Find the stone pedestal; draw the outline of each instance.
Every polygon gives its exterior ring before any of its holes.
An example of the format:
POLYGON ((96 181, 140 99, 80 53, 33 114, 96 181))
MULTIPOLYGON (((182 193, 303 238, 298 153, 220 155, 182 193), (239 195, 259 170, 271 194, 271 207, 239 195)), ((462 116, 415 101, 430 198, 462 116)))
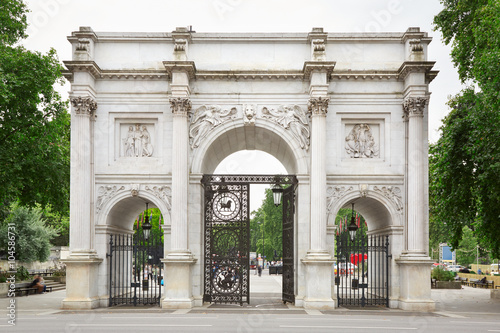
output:
POLYGON ((192 308, 194 305, 194 299, 192 293, 192 276, 191 272, 192 266, 196 261, 190 253, 184 252, 171 252, 162 261, 164 264, 164 290, 165 296, 162 300, 161 307, 169 309, 181 309, 192 308))
POLYGON ((98 268, 104 259, 97 258, 96 253, 72 253, 68 259, 62 261, 66 264, 66 282, 66 297, 62 302, 62 309, 91 309, 100 307, 98 292, 98 268))
POLYGON ((334 262, 328 252, 308 252, 307 257, 301 261, 305 266, 305 285, 306 295, 303 301, 303 305, 306 309, 329 310, 336 308, 336 303, 331 296, 332 272, 332 265, 334 262))
POLYGON ((430 272, 433 261, 428 256, 408 255, 403 255, 395 261, 400 267, 400 291, 399 308, 411 311, 423 311, 430 312, 435 310, 435 303, 431 298, 431 293, 430 272))

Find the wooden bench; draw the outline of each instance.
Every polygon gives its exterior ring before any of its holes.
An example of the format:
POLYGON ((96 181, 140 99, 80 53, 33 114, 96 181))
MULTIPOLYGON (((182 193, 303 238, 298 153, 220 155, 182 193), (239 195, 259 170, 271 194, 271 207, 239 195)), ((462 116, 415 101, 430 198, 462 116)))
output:
MULTIPOLYGON (((16 296, 22 296, 23 294, 27 296, 31 294, 36 294, 38 290, 36 289, 38 288, 30 287, 31 283, 27 282, 23 283, 19 283, 15 284, 15 289, 14 291, 16 296)), ((46 286, 46 292, 52 292, 52 286, 46 286)))
POLYGON ((475 287, 477 285, 475 285, 477 281, 478 283, 479 279, 471 279, 473 278, 469 279, 466 283, 467 286, 475 287))
POLYGON ((460 281, 462 285, 467 285, 467 278, 465 277, 458 277, 457 281, 460 281))
POLYGON ((484 282, 477 281, 475 284, 476 286, 488 289, 491 287, 491 289, 494 289, 494 281, 492 280, 487 280, 484 282))

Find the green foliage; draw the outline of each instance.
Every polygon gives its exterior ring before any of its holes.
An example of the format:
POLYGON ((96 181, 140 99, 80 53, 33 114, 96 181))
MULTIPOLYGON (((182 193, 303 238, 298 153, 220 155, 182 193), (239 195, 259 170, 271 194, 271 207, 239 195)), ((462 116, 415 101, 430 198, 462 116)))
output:
POLYGON ((3 275, 0 275, 0 283, 5 283, 7 281, 7 277, 3 275))
MULTIPOLYGON (((57 232, 52 227, 46 226, 45 222, 42 217, 42 211, 39 207, 31 208, 23 207, 16 204, 12 207, 11 212, 6 220, 1 223, 0 228, 0 235, 8 235, 8 223, 14 228, 9 230, 15 234, 15 259, 26 263, 36 261, 44 262, 49 258, 51 245, 50 241, 53 237, 57 236, 57 232)), ((0 237, 0 252, 7 252, 8 244, 8 237, 0 237)))
POLYGON ((29 280, 31 276, 30 275, 28 271, 24 266, 21 266, 17 268, 16 277, 16 281, 24 281, 29 280))
POLYGON ((464 225, 462 232, 463 236, 456 251, 457 257, 457 263, 463 266, 467 267, 471 264, 476 262, 477 244, 478 246, 477 240, 472 230, 468 227, 464 225))
POLYGON ((50 203, 53 209, 62 213, 67 213, 69 205, 69 183, 70 119, 67 109, 67 104, 54 89, 55 84, 62 84, 62 66, 57 58, 55 51, 51 50, 46 54, 30 51, 15 43, 25 36, 27 7, 19 0, 4 0, 0 6, 0 141, 2 145, 0 152, 0 176, 2 188, 0 195, 0 206, 7 207, 11 202, 19 201, 23 205, 33 206, 38 203, 44 206, 50 203))
POLYGON ((263 253, 267 260, 272 260, 275 258, 274 253, 276 250, 276 260, 279 260, 282 256, 282 230, 283 216, 282 214, 283 206, 281 205, 277 207, 274 204, 273 197, 271 189, 266 189, 264 199, 261 207, 252 213, 255 216, 250 220, 251 238, 250 252, 263 253))
POLYGON ((65 268, 60 268, 56 270, 53 271, 53 276, 66 276, 66 268, 64 267, 65 268))
POLYGON ((43 209, 42 214, 43 212, 42 218, 46 221, 46 225, 50 226, 58 232, 58 235, 51 240, 51 244, 54 246, 69 246, 69 216, 60 213, 52 210, 51 206, 49 205, 43 209))
POLYGON ((27 37, 25 33, 27 26, 26 14, 28 10, 26 6, 22 1, 16 0, 2 0, 0 3, 0 43, 2 44, 11 45, 15 43, 19 40, 27 37))
MULTIPOLYGON (((162 242, 164 239, 164 234, 162 230, 159 225, 161 213, 161 211, 157 208, 152 208, 147 211, 149 212, 148 213, 149 221, 152 226, 151 233, 150 231, 151 236, 160 237, 161 237, 162 242)), ((133 227, 135 231, 135 233, 143 233, 142 224, 146 221, 141 218, 146 215, 146 210, 139 215, 138 219, 142 219, 140 223, 137 223, 137 219, 134 223, 133 227), (140 225, 137 229, 137 224, 141 224, 140 225)), ((164 221, 163 217, 162 216, 161 220, 164 221)))
POLYGON ((439 267, 437 267, 433 269, 431 273, 431 278, 435 279, 439 281, 453 281, 455 276, 456 275, 452 273, 454 272, 447 271, 439 267))
POLYGON ((450 235, 449 243, 456 249, 463 235, 463 226, 470 226, 482 247, 492 251, 493 257, 498 257, 500 253, 500 162, 500 111, 500 61, 500 5, 498 0, 441 0, 445 8, 434 19, 436 29, 441 31, 446 44, 452 44, 452 58, 463 83, 469 83, 470 87, 465 88, 461 93, 450 100, 449 104, 452 110, 448 116, 444 119, 441 138, 430 148, 430 195, 431 213, 450 235), (479 92, 475 91, 474 86, 479 87, 479 92))

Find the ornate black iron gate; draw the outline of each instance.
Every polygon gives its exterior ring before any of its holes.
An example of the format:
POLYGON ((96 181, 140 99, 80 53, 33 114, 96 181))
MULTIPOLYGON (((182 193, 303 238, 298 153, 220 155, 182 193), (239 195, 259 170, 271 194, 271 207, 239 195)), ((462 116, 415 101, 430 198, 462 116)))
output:
POLYGON ((241 304, 250 302, 249 281, 250 217, 249 206, 250 184, 270 184, 293 185, 284 191, 283 251, 284 255, 283 284, 283 301, 294 302, 293 237, 294 188, 298 181, 294 175, 203 175, 202 182, 205 190, 204 245, 204 302, 241 304))
POLYGON ((367 236, 357 236, 352 242, 347 231, 336 237, 337 252, 336 250, 337 261, 335 276, 335 282, 337 289, 338 306, 384 306, 389 307, 389 260, 391 256, 388 251, 389 247, 389 241, 388 236, 379 236, 375 235, 367 236))
POLYGON ((137 233, 134 235, 111 235, 109 243, 109 252, 107 255, 109 259, 109 306, 122 305, 135 305, 139 304, 148 305, 160 305, 162 287, 161 282, 163 278, 161 260, 163 257, 163 242, 160 235, 152 233, 149 239, 145 240, 142 233, 137 233))
POLYGON ((283 198, 283 225, 282 234, 283 256, 282 294, 282 298, 283 302, 295 303, 294 276, 294 228, 295 198, 295 186, 292 185, 284 189, 283 198))

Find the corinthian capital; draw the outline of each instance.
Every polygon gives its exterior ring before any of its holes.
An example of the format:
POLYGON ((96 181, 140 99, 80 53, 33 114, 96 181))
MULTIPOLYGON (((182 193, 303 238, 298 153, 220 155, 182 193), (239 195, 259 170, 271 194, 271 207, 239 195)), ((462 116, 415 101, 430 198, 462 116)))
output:
POLYGON ((311 98, 309 99, 308 108, 308 112, 309 112, 313 115, 326 115, 328 108, 329 98, 324 98, 320 97, 318 98, 311 98))
POLYGON ((191 109, 191 102, 189 98, 172 98, 168 101, 170 101, 171 107, 173 113, 179 115, 187 115, 187 114, 191 109))
POLYGON ((95 116, 95 112, 97 108, 97 104, 95 100, 93 98, 89 97, 83 97, 80 96, 76 97, 72 97, 71 99, 71 103, 74 108, 75 114, 80 115, 86 115, 91 116, 89 117, 95 116))
POLYGON ((407 118, 413 116, 423 116, 423 113, 426 105, 428 101, 428 97, 409 97, 404 100, 403 105, 404 118, 407 118))

